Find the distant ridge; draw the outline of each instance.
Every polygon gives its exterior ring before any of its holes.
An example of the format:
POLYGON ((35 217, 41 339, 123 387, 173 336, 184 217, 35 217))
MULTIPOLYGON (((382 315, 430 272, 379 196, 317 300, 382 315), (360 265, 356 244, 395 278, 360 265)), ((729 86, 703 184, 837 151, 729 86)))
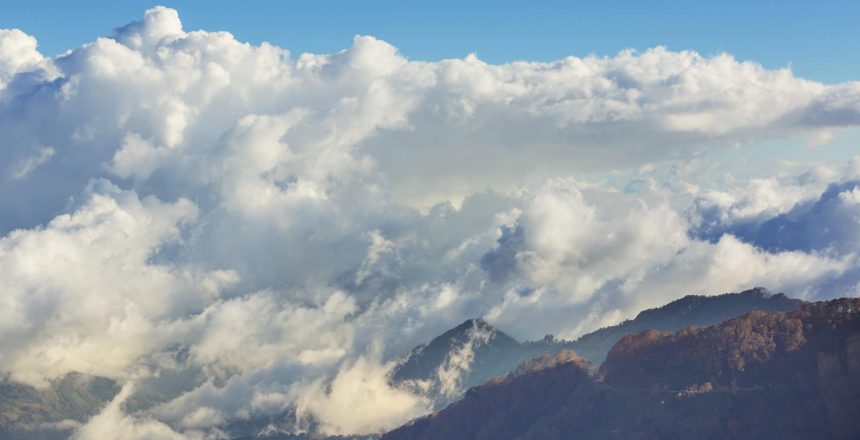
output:
POLYGON ((706 326, 720 323, 728 319, 756 310, 766 312, 782 312, 796 310, 807 302, 787 297, 784 293, 771 294, 765 288, 758 287, 738 293, 728 293, 710 296, 698 295, 688 295, 657 308, 647 309, 639 313, 635 318, 614 326, 604 328, 582 336, 569 347, 597 366, 602 363, 610 349, 621 337, 649 329, 672 332, 691 326, 706 326))
POLYGON ((577 356, 568 354, 531 363, 537 368, 528 368, 470 389, 463 399, 440 411, 415 420, 383 436, 383 440, 480 439, 508 440, 615 439, 817 439, 860 439, 860 420, 857 416, 860 405, 860 299, 843 299, 807 304, 793 312, 752 312, 706 328, 692 327, 673 333, 649 330, 622 338, 611 350, 598 375, 591 375, 589 365, 577 356))
POLYGON ((729 293, 713 296, 689 295, 660 307, 642 311, 634 319, 584 335, 575 341, 557 340, 551 337, 538 341, 521 343, 479 318, 468 320, 437 337, 427 344, 415 347, 394 370, 391 377, 392 383, 401 385, 423 380, 435 392, 438 406, 450 403, 465 390, 512 371, 525 361, 541 356, 551 356, 563 349, 573 350, 591 364, 600 365, 613 345, 624 336, 648 329, 673 332, 689 326, 708 326, 756 310, 767 312, 790 311, 805 305, 804 301, 790 298, 781 293, 771 295, 766 289, 758 287, 738 293, 729 293), (456 383, 443 385, 440 381, 456 376, 456 383))

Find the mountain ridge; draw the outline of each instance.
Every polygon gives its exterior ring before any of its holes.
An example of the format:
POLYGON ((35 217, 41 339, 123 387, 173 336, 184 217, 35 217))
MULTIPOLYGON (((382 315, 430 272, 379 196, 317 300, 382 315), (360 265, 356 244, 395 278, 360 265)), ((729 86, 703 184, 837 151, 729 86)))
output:
POLYGON ((404 357, 391 374, 390 381, 395 386, 429 387, 431 391, 445 387, 445 392, 436 392, 436 408, 452 402, 467 389, 508 373, 527 360, 546 355, 551 356, 561 350, 572 350, 594 365, 600 365, 612 346, 626 335, 649 329, 677 331, 691 325, 704 326, 715 324, 753 310, 770 311, 789 311, 805 305, 805 301, 790 298, 781 293, 773 294, 760 286, 740 292, 715 295, 687 295, 664 305, 639 312, 635 318, 586 334, 575 340, 558 340, 549 335, 542 340, 519 342, 479 317, 467 320, 425 344, 418 345, 404 357), (459 373, 456 383, 439 384, 455 374, 459 373), (451 358, 457 358, 459 371, 450 370, 451 358), (483 333, 485 338, 470 338, 470 332, 483 333), (470 353, 464 360, 460 353, 464 350, 470 353))
POLYGON ((442 410, 412 421, 384 435, 382 440, 477 439, 560 439, 573 437, 586 439, 719 438, 751 439, 766 438, 802 439, 811 438, 851 439, 860 437, 860 421, 855 414, 860 405, 860 299, 843 299, 807 304, 793 312, 753 312, 704 328, 692 327, 673 333, 650 330, 620 339, 595 377, 582 363, 568 362, 511 375, 471 388, 462 399, 442 410))

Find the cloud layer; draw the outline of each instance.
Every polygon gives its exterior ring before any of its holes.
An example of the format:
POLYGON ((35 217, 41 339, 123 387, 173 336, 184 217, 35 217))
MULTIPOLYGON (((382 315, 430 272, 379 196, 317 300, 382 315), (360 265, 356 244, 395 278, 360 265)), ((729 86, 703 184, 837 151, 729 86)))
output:
POLYGON ((691 170, 702 155, 767 139, 819 140, 860 124, 860 82, 826 85, 723 54, 712 56, 655 48, 642 53, 491 65, 474 56, 434 62, 410 61, 387 42, 360 35, 343 51, 330 55, 294 54, 268 44, 253 47, 225 32, 185 31, 175 10, 157 7, 111 34, 53 59, 40 55, 34 38, 18 30, 0 30, 0 271, 0 369, 18 381, 39 385, 73 371, 110 377, 129 384, 113 403, 75 434, 82 439, 122 432, 125 438, 203 438, 220 435, 235 420, 290 416, 292 428, 334 434, 367 433, 390 428, 431 408, 428 395, 390 387, 386 377, 397 355, 464 319, 480 315, 522 339, 549 333, 571 338, 689 293, 719 293, 759 285, 810 299, 858 294, 858 215, 860 167, 857 161, 719 184, 691 170), (149 410, 126 414, 121 403, 139 386, 172 374, 191 375, 187 389, 149 410), (670 169, 669 178, 657 178, 657 168, 670 169))

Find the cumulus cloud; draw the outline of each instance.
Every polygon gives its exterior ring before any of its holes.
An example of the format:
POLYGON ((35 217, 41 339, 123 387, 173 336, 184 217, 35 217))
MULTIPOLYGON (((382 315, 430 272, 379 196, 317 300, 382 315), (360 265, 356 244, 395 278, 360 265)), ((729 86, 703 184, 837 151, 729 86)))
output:
MULTIPOLYGON (((813 249, 768 251, 727 232, 711 241, 694 238, 688 232, 697 226, 668 207, 664 201, 648 201, 642 197, 599 188, 579 188, 573 181, 557 180, 548 183, 533 193, 514 227, 505 229, 496 248, 488 253, 483 262, 490 272, 503 270, 517 274, 503 299, 490 310, 487 316, 504 328, 516 329, 535 338, 541 335, 527 321, 527 316, 541 316, 544 328, 564 337, 573 337, 631 316, 641 309, 657 306, 677 297, 678 292, 730 292, 754 285, 778 286, 799 297, 814 297, 821 292, 815 290, 816 283, 844 276, 853 277, 849 271, 856 262, 855 254, 832 255, 817 252, 813 249), (581 319, 571 322, 569 313, 576 313, 581 319), (492 267, 502 261, 506 268, 492 267)), ((854 294, 851 289, 840 294, 854 294)))
POLYGON ((39 53, 37 49, 37 42, 35 38, 17 29, 0 29, 0 90, 4 89, 17 75, 21 74, 22 78, 31 72, 40 72, 45 74, 44 79, 52 79, 55 74, 51 61, 39 53))
MULTIPOLYGON (((396 357, 465 318, 482 316, 523 340, 551 333, 570 338, 689 293, 719 293, 761 284, 805 299, 857 294, 857 162, 714 182, 707 154, 764 139, 825 139, 842 129, 860 125, 860 84, 822 84, 724 54, 710 56, 663 48, 543 62, 486 63, 475 56, 432 62, 410 60, 392 45, 369 36, 356 36, 350 47, 333 54, 295 54, 270 44, 250 45, 225 32, 185 31, 176 10, 160 7, 145 11, 143 19, 50 60, 38 53, 36 39, 18 30, 0 30, 0 160, 4 165, 0 188, 0 369, 16 381, 39 385, 73 371, 114 378, 145 391, 172 377, 187 378, 161 401, 129 414, 122 402, 136 392, 130 385, 101 413, 76 431, 82 440, 113 432, 132 438, 212 438, 241 422, 263 430, 314 430, 334 434, 379 432, 433 408, 430 395, 391 386, 386 378, 396 357)), ((469 344, 440 371, 449 396, 460 392, 458 379, 469 363, 469 344)))
MULTIPOLYGON (((249 46, 222 32, 184 32, 175 10, 157 8, 147 11, 143 20, 116 30, 112 39, 102 38, 53 61, 61 71, 59 81, 29 82, 4 90, 3 129, 6 136, 2 159, 22 160, 41 145, 53 145, 63 163, 63 187, 74 188, 93 176, 144 179, 136 184, 164 195, 174 183, 198 194, 218 185, 214 167, 227 167, 239 174, 256 173, 256 188, 274 194, 289 181, 310 194, 330 189, 319 186, 326 180, 372 168, 374 180, 384 179, 388 191, 399 199, 425 207, 444 199, 458 199, 483 188, 509 189, 525 177, 639 165, 702 145, 717 147, 764 137, 799 135, 857 125, 859 97, 856 84, 826 85, 795 77, 789 69, 771 70, 724 54, 710 57, 658 48, 641 53, 626 51, 614 57, 571 57, 554 62, 489 65, 473 56, 433 63, 409 61, 389 44, 370 37, 356 37, 351 48, 332 55, 292 54, 273 45, 249 46), (241 162, 228 158, 235 147, 244 152, 241 162), (275 140, 258 142, 248 130, 275 140), (233 141, 219 142, 228 131, 236 133, 233 141), (240 138, 261 146, 243 149, 240 138), (123 162, 140 159, 139 168, 123 162), (19 114, 39 113, 22 121, 19 114)), ((56 190, 57 172, 31 177, 31 194, 48 207, 71 194, 56 190)), ((42 221, 48 220, 47 209, 33 216, 42 221)))
POLYGON ((321 432, 332 435, 355 434, 369 434, 383 432, 398 426, 405 421, 427 413, 431 408, 428 399, 414 394, 408 390, 391 387, 388 383, 388 374, 395 363, 384 365, 374 358, 361 357, 353 363, 346 366, 329 382, 319 380, 305 386, 298 386, 292 391, 299 396, 296 402, 300 421, 305 414, 312 416, 315 421, 321 425, 321 432))
POLYGON ((104 182, 97 182, 82 206, 71 213, 58 216, 46 225, 30 230, 15 230, 0 240, 0 266, 5 274, 2 284, 2 331, 0 335, 4 348, 0 361, 4 369, 11 372, 13 379, 36 383, 74 371, 111 377, 123 377, 134 373, 137 358, 169 341, 181 340, 184 314, 199 312, 217 297, 222 289, 236 281, 236 274, 228 271, 203 272, 170 264, 156 264, 151 259, 159 248, 181 239, 182 227, 197 216, 197 208, 186 199, 167 204, 151 197, 140 199, 136 194, 124 191, 104 182))
POLYGON ((201 331, 203 336, 191 349, 192 360, 203 365, 214 365, 240 372, 267 367, 277 360, 288 357, 302 364, 325 364, 340 359, 351 342, 351 329, 343 325, 345 318, 356 311, 355 299, 340 292, 334 292, 318 307, 299 307, 288 304, 282 304, 283 300, 269 293, 260 293, 215 304, 202 313, 202 318, 205 322, 201 331))
POLYGON ((860 182, 853 180, 830 185, 820 196, 798 200, 793 204, 772 210, 760 210, 753 208, 758 215, 735 218, 728 216, 713 220, 706 230, 700 232, 711 236, 728 233, 732 233, 757 246, 770 251, 814 251, 834 253, 841 255, 856 252, 860 243, 858 234, 860 217, 858 206, 860 190, 860 182))

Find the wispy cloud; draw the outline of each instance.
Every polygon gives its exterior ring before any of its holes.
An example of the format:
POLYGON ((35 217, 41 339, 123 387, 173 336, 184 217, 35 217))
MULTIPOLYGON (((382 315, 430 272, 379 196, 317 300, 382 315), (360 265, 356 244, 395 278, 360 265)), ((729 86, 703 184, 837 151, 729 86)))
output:
POLYGON ((36 150, 36 154, 21 161, 12 166, 9 172, 9 179, 14 180, 20 180, 26 177, 37 168, 46 163, 53 157, 56 151, 51 147, 42 147, 36 150))

